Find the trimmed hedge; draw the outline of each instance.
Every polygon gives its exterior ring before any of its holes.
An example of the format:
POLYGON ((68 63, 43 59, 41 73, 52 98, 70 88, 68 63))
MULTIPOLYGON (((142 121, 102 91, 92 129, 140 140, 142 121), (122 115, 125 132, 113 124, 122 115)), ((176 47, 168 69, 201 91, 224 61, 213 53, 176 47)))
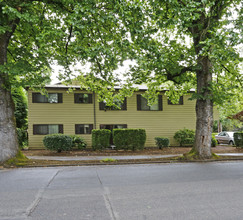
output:
POLYGON ((50 135, 46 135, 43 139, 43 143, 46 149, 59 152, 64 151, 68 151, 72 150, 73 142, 72 144, 72 139, 69 135, 59 134, 52 134, 50 135))
POLYGON ((243 148, 243 132, 235 132, 234 135, 234 141, 236 146, 239 147, 243 148))
MULTIPOLYGON (((195 138, 195 131, 193 130, 187 129, 185 128, 180 130, 175 133, 174 138, 180 145, 181 146, 189 145, 193 145, 195 138)), ((215 137, 215 135, 218 133, 212 133, 211 143, 211 147, 216 147, 217 143, 217 141, 215 137)))
POLYGON ((70 135, 70 136, 72 139, 72 148, 76 148, 80 150, 82 150, 86 148, 87 144, 85 140, 81 137, 77 135, 70 135))
POLYGON ((99 129, 93 129, 92 132, 92 146, 93 150, 104 150, 102 149, 106 148, 110 146, 110 141, 111 131, 107 129, 103 129, 97 130, 99 129))
POLYGON ((193 130, 187 129, 185 128, 180 130, 175 133, 174 138, 180 145, 180 146, 191 145, 194 143, 195 135, 195 131, 193 130))
POLYGON ((168 138, 160 137, 156 137, 154 138, 156 143, 156 145, 160 148, 158 149, 162 149, 164 147, 169 147, 169 145, 170 143, 168 138))
POLYGON ((113 142, 117 149, 132 150, 143 150, 146 140, 146 133, 145 129, 113 129, 113 142))

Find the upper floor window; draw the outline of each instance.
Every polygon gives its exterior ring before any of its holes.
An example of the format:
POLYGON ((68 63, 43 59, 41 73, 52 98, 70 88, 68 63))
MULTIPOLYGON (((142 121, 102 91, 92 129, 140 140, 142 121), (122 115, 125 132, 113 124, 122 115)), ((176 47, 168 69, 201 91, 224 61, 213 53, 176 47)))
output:
POLYGON ((32 102, 35 103, 61 103, 63 102, 62 93, 48 93, 47 97, 46 95, 42 95, 41 93, 32 93, 32 102))
POLYGON ((123 102, 117 99, 114 99, 113 101, 116 106, 107 106, 105 102, 100 102, 99 107, 100 110, 127 110, 127 99, 125 98, 123 102))
POLYGON ((137 95, 137 110, 148 111, 161 111, 163 110, 162 103, 162 95, 158 95, 157 100, 157 102, 151 106, 148 105, 148 100, 141 95, 137 95))
POLYGON ((92 103, 92 94, 80 93, 75 93, 74 96, 74 103, 92 103))
POLYGON ((63 133, 63 125, 61 124, 34 124, 33 127, 33 134, 36 135, 43 135, 52 134, 63 133))
POLYGON ((93 130, 93 124, 75 124, 75 134, 91 134, 92 128, 93 130))
POLYGON ((173 104, 168 98, 168 105, 183 105, 183 96, 181 96, 177 102, 178 103, 173 104))

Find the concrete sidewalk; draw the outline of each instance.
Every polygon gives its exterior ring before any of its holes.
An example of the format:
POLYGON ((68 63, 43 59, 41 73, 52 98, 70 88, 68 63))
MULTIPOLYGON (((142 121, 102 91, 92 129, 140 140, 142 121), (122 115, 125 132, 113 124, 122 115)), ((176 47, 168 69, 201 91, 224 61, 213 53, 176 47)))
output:
MULTIPOLYGON (((182 156, 182 154, 181 154, 175 154, 171 155, 140 155, 116 156, 74 156, 65 156, 67 157, 61 156, 28 156, 29 159, 43 160, 47 160, 66 161, 92 161, 97 160, 95 161, 100 161, 107 158, 111 158, 117 160, 127 160, 146 159, 167 158, 182 156)), ((242 157, 243 157, 243 153, 220 153, 216 155, 223 156, 242 157)))
POLYGON ((183 155, 181 154, 176 154, 174 155, 140 155, 118 156, 74 156, 76 157, 68 156, 64 157, 60 156, 28 156, 29 159, 45 160, 49 160, 66 161, 84 161, 95 160, 99 161, 107 158, 111 158, 117 160, 127 160, 146 159, 150 159, 163 158, 167 158, 179 156, 183 155))

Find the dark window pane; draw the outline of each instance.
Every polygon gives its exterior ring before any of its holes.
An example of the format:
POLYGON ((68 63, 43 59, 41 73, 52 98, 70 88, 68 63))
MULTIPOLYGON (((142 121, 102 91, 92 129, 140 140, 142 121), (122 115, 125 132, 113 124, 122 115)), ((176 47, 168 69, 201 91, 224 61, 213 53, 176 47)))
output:
POLYGON ((137 110, 151 111, 155 111, 162 110, 162 97, 163 96, 159 95, 156 101, 156 103, 151 106, 148 105, 148 103, 147 99, 140 95, 137 95, 137 110))
POLYGON ((74 102, 77 103, 87 103, 85 104, 89 103, 92 103, 92 94, 79 93, 75 93, 74 96, 74 102))
POLYGON ((63 125, 59 125, 51 124, 50 125, 46 124, 44 126, 44 124, 42 125, 33 125, 33 134, 36 135, 43 135, 52 134, 63 133, 63 125))
POLYGON ((62 103, 62 93, 50 93, 46 96, 47 95, 43 95, 40 93, 32 93, 32 102, 35 103, 62 103))
POLYGON ((178 100, 176 104, 173 104, 168 98, 168 105, 183 105, 183 96, 181 96, 179 100, 178 100))
POLYGON ((99 109, 102 110, 127 110, 127 99, 125 98, 123 102, 117 99, 114 99, 113 103, 117 106, 106 106, 106 103, 104 102, 100 102, 99 105, 99 109))
POLYGON ((76 124, 75 127, 75 133, 78 134, 91 134, 92 128, 93 130, 93 125, 91 124, 76 124))

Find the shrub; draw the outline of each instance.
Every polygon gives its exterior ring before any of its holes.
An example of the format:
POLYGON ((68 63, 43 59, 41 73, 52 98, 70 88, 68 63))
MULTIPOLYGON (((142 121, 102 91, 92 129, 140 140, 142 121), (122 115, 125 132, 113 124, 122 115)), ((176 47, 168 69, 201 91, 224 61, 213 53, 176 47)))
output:
POLYGON ((73 146, 72 139, 69 135, 59 134, 52 134, 50 135, 46 135, 43 140, 43 143, 46 149, 59 152, 63 151, 67 151, 72 150, 72 144, 73 146))
POLYGON ((212 137, 216 138, 215 137, 215 135, 219 134, 217 133, 212 133, 212 137))
POLYGON ((93 129, 92 132, 92 148, 95 150, 103 150, 105 148, 110 146, 110 141, 111 131, 107 129, 103 129, 97 130, 99 129, 93 129))
POLYGON ((175 133, 174 138, 180 145, 181 146, 189 144, 192 145, 194 143, 195 135, 195 131, 193 130, 187 129, 185 128, 180 130, 175 133))
POLYGON ((17 128, 17 131, 18 141, 20 149, 23 149, 26 145, 27 147, 28 142, 28 138, 27 131, 23 129, 19 128, 17 128))
POLYGON ((146 140, 146 133, 145 129, 113 129, 113 142, 117 149, 131 150, 135 150, 139 149, 140 150, 144 149, 144 147, 146 140))
POLYGON ((212 134, 211 145, 211 147, 216 147, 217 143, 217 141, 215 137, 216 136, 212 134))
POLYGON ((236 146, 239 147, 243 148, 243 132, 235 132, 234 135, 234 141, 236 146))
POLYGON ((160 148, 158 149, 162 149, 164 147, 169 147, 169 139, 168 138, 160 137, 155 137, 155 139, 156 145, 160 148))
POLYGON ((70 136, 72 139, 72 148, 76 148, 80 150, 82 150, 86 148, 87 144, 85 140, 81 137, 77 135, 70 135, 70 136))

